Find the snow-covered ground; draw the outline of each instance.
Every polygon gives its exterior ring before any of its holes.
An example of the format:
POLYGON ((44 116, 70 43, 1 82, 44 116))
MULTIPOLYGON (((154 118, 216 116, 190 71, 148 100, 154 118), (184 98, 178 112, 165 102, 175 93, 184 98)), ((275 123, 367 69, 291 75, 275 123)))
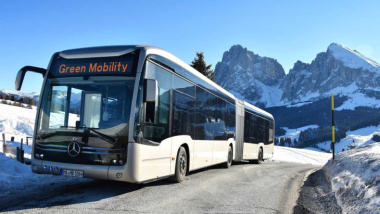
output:
POLYGON ((345 110, 353 110, 357 107, 360 106, 364 106, 376 108, 380 108, 380 101, 375 98, 366 96, 366 95, 357 91, 353 91, 348 97, 348 100, 347 100, 341 105, 335 108, 336 111, 345 110))
POLYGON ((305 164, 314 165, 318 165, 322 166, 322 165, 326 164, 329 159, 332 158, 332 154, 326 153, 325 152, 306 149, 302 149, 292 148, 287 147, 275 146, 274 149, 274 157, 270 160, 269 161, 279 162, 294 163, 305 164))
POLYGON ((380 213, 380 143, 375 143, 358 148, 336 154, 335 163, 330 162, 323 167, 326 177, 330 182, 338 202, 342 209, 343 213, 380 213))
POLYGON ((0 103, 0 133, 6 133, 7 140, 10 140, 10 137, 13 136, 17 139, 16 140, 22 137, 31 136, 33 135, 34 126, 36 114, 36 107, 32 105, 32 109, 14 106, 0 103))
MULTIPOLYGON (((74 183, 79 182, 84 179, 76 178, 55 176, 53 175, 40 175, 32 173, 31 166, 19 163, 16 159, 12 158, 9 154, 4 155, 1 151, 0 156, 0 198, 4 197, 10 194, 13 194, 18 191, 31 191, 31 195, 34 189, 45 188, 53 183, 63 182, 66 183, 74 183)), ((30 156, 30 153, 26 154, 30 156)))
MULTIPOLYGON (((349 149, 348 145, 353 145, 353 141, 355 141, 356 146, 368 145, 369 144, 370 144, 375 142, 370 138, 372 138, 374 134, 380 134, 380 125, 378 126, 372 126, 352 131, 348 131, 346 134, 347 136, 339 141, 339 142, 335 143, 335 150, 336 152, 340 152, 344 150, 348 150, 349 149)), ((318 147, 321 148, 325 149, 330 150, 330 141, 326 142, 325 142, 317 144, 318 147)))

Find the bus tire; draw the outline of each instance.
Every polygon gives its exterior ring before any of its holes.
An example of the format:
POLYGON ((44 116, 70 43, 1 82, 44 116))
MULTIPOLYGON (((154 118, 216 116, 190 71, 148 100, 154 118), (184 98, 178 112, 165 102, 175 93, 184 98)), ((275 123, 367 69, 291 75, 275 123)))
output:
POLYGON ((251 161, 255 164, 261 164, 263 161, 263 149, 261 148, 260 147, 258 155, 258 159, 256 160, 251 161))
POLYGON ((175 174, 169 179, 173 181, 173 182, 180 183, 184 180, 186 175, 188 162, 187 161, 187 155, 186 151, 184 147, 180 147, 178 152, 176 161, 175 170, 175 174))
POLYGON ((232 146, 230 144, 228 151, 227 161, 223 164, 223 167, 226 168, 230 168, 232 164, 233 154, 232 146))

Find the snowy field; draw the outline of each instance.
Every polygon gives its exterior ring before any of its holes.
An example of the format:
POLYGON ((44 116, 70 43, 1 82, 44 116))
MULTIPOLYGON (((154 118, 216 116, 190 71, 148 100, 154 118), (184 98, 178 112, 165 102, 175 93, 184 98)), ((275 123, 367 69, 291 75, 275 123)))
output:
POLYGON ((8 105, 0 103, 0 133, 6 133, 6 140, 10 140, 10 137, 13 136, 17 139, 19 139, 22 137, 31 136, 33 135, 34 125, 36 114, 36 107, 32 105, 32 109, 8 105))
POLYGON ((326 153, 322 151, 318 151, 317 149, 303 149, 291 148, 287 147, 275 146, 274 149, 274 157, 268 161, 280 162, 293 163, 303 164, 314 165, 318 165, 322 166, 322 165, 326 164, 329 159, 332 158, 332 154, 326 153))
MULTIPOLYGON (((356 146, 361 146, 370 144, 375 142, 370 138, 372 138, 374 134, 380 134, 380 125, 378 126, 372 126, 352 131, 348 131, 346 134, 347 136, 335 144, 335 150, 336 152, 340 152, 344 150, 348 150, 349 149, 349 145, 353 145, 353 141, 355 141, 356 146)), ((321 148, 329 150, 331 141, 327 141, 329 142, 325 142, 317 144, 318 147, 321 148)))
POLYGON ((336 154, 335 165, 330 161, 323 167, 326 177, 330 182, 338 202, 342 209, 343 213, 380 213, 380 143, 375 143, 365 146, 336 154))

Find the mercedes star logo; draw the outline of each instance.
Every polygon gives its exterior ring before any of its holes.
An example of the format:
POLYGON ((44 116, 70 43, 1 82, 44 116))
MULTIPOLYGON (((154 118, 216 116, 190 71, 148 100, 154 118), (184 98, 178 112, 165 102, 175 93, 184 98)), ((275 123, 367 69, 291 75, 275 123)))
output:
POLYGON ((75 141, 71 142, 68 146, 68 154, 73 157, 77 157, 75 156, 79 155, 81 149, 79 144, 75 141))

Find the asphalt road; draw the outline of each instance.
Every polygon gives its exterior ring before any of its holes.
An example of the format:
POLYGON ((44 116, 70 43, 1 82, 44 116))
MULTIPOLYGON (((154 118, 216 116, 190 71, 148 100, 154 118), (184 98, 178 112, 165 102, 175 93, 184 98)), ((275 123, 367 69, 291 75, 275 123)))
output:
POLYGON ((292 213, 294 207, 298 198, 299 187, 303 184, 306 175, 317 168, 316 166, 271 162, 266 162, 260 165, 245 163, 234 164, 229 170, 216 166, 191 173, 184 182, 177 184, 164 180, 154 182, 147 184, 134 184, 115 182, 91 180, 85 180, 75 184, 63 184, 55 183, 45 188, 33 189, 34 194, 24 195, 20 194, 1 199, 0 211, 5 211, 21 213, 129 213, 292 213))

